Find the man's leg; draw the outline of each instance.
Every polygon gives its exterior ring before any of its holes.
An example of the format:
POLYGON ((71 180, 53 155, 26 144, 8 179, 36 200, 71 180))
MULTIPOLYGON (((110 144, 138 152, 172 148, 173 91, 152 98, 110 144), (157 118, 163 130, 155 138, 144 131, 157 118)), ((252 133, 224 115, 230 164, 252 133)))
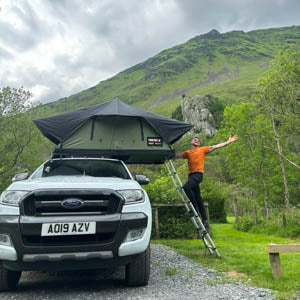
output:
POLYGON ((203 221, 207 221, 207 217, 204 204, 201 195, 201 193, 199 185, 197 185, 193 190, 197 204, 198 208, 199 208, 198 212, 200 213, 202 220, 203 221))
POLYGON ((194 177, 194 174, 190 174, 188 180, 184 185, 183 188, 186 194, 192 203, 196 211, 199 211, 198 202, 197 204, 196 196, 194 192, 194 188, 198 186, 199 186, 199 184, 195 175, 194 177))
POLYGON ((201 192, 200 187, 198 184, 197 187, 194 188, 194 192, 196 200, 198 204, 199 210, 199 212, 201 216, 202 222, 207 231, 209 232, 210 228, 207 218, 206 212, 202 197, 201 196, 201 192))

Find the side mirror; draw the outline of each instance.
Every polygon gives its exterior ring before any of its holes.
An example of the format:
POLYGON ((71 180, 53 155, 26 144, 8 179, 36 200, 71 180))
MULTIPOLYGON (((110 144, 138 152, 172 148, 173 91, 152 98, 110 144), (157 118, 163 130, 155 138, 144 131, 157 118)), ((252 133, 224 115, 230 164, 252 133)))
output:
POLYGON ((135 179, 139 184, 144 185, 148 184, 149 182, 149 178, 146 177, 148 176, 142 175, 135 175, 135 179))
POLYGON ((12 182, 25 180, 29 177, 29 173, 18 173, 20 174, 16 174, 12 179, 12 182))

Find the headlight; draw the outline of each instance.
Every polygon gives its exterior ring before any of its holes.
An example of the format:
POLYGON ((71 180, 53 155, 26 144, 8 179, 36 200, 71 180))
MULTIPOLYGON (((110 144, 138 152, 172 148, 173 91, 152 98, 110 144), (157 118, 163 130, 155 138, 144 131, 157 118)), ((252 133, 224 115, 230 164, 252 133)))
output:
POLYGON ((1 194, 0 199, 0 204, 7 205, 15 206, 19 206, 19 202, 22 198, 24 196, 29 192, 27 191, 5 191, 1 194))
POLYGON ((144 194, 142 190, 119 190, 118 193, 120 193, 125 199, 125 204, 134 204, 138 202, 143 202, 144 200, 144 194))

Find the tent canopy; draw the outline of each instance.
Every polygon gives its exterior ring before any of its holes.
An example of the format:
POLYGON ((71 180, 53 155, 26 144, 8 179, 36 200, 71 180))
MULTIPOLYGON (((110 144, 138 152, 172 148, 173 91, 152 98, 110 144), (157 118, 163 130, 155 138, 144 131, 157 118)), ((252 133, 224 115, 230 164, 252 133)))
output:
POLYGON ((165 159, 170 158, 174 156, 174 151, 170 145, 174 143, 193 127, 192 125, 179 121, 159 116, 130 106, 118 99, 113 100, 113 101, 63 114, 33 121, 44 135, 53 142, 58 145, 53 153, 57 156, 92 156, 97 157, 101 156, 118 158, 122 159, 128 163, 163 163, 165 159))

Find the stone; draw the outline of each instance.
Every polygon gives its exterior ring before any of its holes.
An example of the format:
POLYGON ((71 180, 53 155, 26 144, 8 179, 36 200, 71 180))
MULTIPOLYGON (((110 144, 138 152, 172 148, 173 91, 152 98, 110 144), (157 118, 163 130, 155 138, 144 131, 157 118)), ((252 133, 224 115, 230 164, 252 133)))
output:
POLYGON ((209 137, 213 136, 217 133, 217 129, 215 127, 215 122, 213 117, 211 113, 208 108, 208 104, 209 98, 205 96, 196 95, 191 98, 189 97, 184 97, 181 102, 181 106, 183 118, 184 122, 194 125, 193 129, 189 131, 188 135, 194 135, 198 133, 205 133, 209 137))

